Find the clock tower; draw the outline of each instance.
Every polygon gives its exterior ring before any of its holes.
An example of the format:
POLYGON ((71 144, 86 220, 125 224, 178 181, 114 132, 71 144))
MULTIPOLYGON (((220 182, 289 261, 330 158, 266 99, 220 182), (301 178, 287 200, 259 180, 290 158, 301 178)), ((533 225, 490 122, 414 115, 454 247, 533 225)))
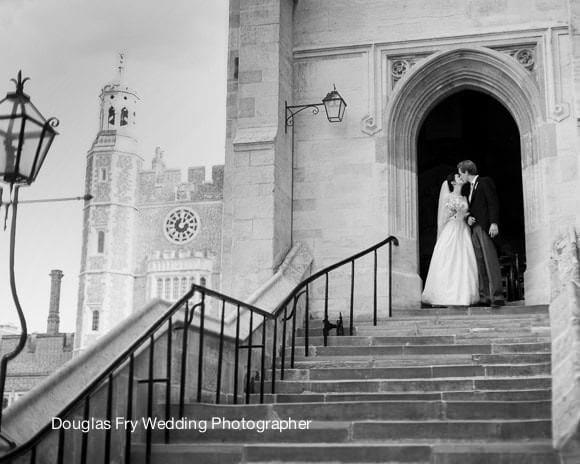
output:
POLYGON ((116 79, 103 87, 100 96, 100 112, 98 133, 87 155, 86 174, 86 191, 94 197, 85 204, 83 224, 83 243, 77 313, 76 349, 81 350, 133 311, 134 271, 134 248, 133 243, 137 218, 137 176, 143 162, 138 153, 135 131, 137 120, 137 107, 139 99, 135 91, 126 85, 124 73, 124 57, 121 53, 116 79))

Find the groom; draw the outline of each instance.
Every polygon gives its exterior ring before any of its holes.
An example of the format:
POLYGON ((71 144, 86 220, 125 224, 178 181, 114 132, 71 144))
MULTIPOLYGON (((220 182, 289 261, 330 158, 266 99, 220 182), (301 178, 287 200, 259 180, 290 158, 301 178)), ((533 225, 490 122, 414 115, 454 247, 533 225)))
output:
POLYGON ((468 199, 470 207, 470 214, 467 219, 467 223, 471 227, 473 244, 478 268, 479 282, 480 305, 496 307, 504 305, 503 288, 498 257, 492 238, 498 235, 499 205, 495 185, 492 179, 479 176, 476 164, 468 159, 459 163, 457 167, 460 176, 464 182, 469 183, 468 199))

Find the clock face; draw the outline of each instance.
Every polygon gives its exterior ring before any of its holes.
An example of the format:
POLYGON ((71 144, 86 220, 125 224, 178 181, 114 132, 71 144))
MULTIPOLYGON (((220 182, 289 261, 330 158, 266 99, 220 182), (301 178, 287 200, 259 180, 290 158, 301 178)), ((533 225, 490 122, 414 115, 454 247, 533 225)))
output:
POLYGON ((198 215, 191 209, 184 207, 178 207, 171 211, 166 217, 164 225, 164 231, 167 238, 169 241, 179 244, 183 244, 192 240, 198 232, 200 223, 198 215))

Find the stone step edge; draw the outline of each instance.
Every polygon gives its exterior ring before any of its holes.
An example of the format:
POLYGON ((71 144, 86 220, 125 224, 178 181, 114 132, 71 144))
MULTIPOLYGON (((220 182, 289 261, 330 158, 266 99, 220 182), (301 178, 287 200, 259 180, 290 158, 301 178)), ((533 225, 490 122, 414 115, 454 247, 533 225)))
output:
MULTIPOLYGON (((345 449, 358 448, 381 449, 386 448, 397 449, 413 447, 425 447, 430 449, 430 453, 434 455, 477 453, 496 454, 496 453, 513 454, 555 453, 551 440, 536 439, 521 441, 514 441, 443 439, 439 439, 434 443, 434 439, 402 439, 394 441, 385 441, 381 443, 361 441, 356 441, 345 443, 338 442, 296 443, 289 442, 277 443, 252 443, 244 444, 217 442, 199 443, 172 443, 168 444, 152 443, 152 453, 164 452, 170 455, 178 453, 204 454, 209 453, 234 454, 241 457, 246 449, 270 449, 283 447, 287 449, 345 449)), ((145 448, 145 443, 132 443, 133 450, 139 452, 145 448)))
MULTIPOLYGON (((467 364, 447 364, 439 365, 435 364, 431 365, 413 366, 398 366, 348 367, 313 367, 295 368, 285 367, 284 372, 295 371, 322 371, 335 370, 339 371, 344 370, 358 370, 373 371, 379 369, 424 369, 441 368, 450 369, 454 368, 493 367, 507 368, 526 367, 551 367, 551 362, 543 362, 541 363, 516 363, 494 364, 487 363, 467 364)), ((276 366, 278 370, 281 366, 276 366)))
MULTIPOLYGON (((507 380, 511 381, 516 380, 551 380, 551 375, 543 375, 537 375, 515 376, 511 377, 501 376, 490 377, 482 376, 456 377, 434 377, 426 379, 429 381, 450 381, 481 380, 489 380, 498 381, 507 380)), ((367 382, 374 382, 378 381, 383 382, 397 381, 395 382, 410 381, 425 381, 425 378, 402 378, 398 379, 388 378, 374 378, 370 379, 332 379, 310 380, 282 380, 276 379, 277 385, 281 383, 328 383, 367 382)), ((269 379, 264 382, 270 383, 269 379)))

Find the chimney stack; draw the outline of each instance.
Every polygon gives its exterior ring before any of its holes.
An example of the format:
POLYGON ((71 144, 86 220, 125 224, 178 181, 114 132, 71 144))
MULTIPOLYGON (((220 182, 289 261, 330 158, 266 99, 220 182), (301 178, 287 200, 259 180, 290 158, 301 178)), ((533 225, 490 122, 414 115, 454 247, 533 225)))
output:
POLYGON ((51 285, 49 309, 47 324, 47 334, 55 334, 59 333, 59 325, 60 319, 59 314, 60 296, 61 282, 63 275, 62 270, 51 270, 49 275, 51 278, 51 285))

